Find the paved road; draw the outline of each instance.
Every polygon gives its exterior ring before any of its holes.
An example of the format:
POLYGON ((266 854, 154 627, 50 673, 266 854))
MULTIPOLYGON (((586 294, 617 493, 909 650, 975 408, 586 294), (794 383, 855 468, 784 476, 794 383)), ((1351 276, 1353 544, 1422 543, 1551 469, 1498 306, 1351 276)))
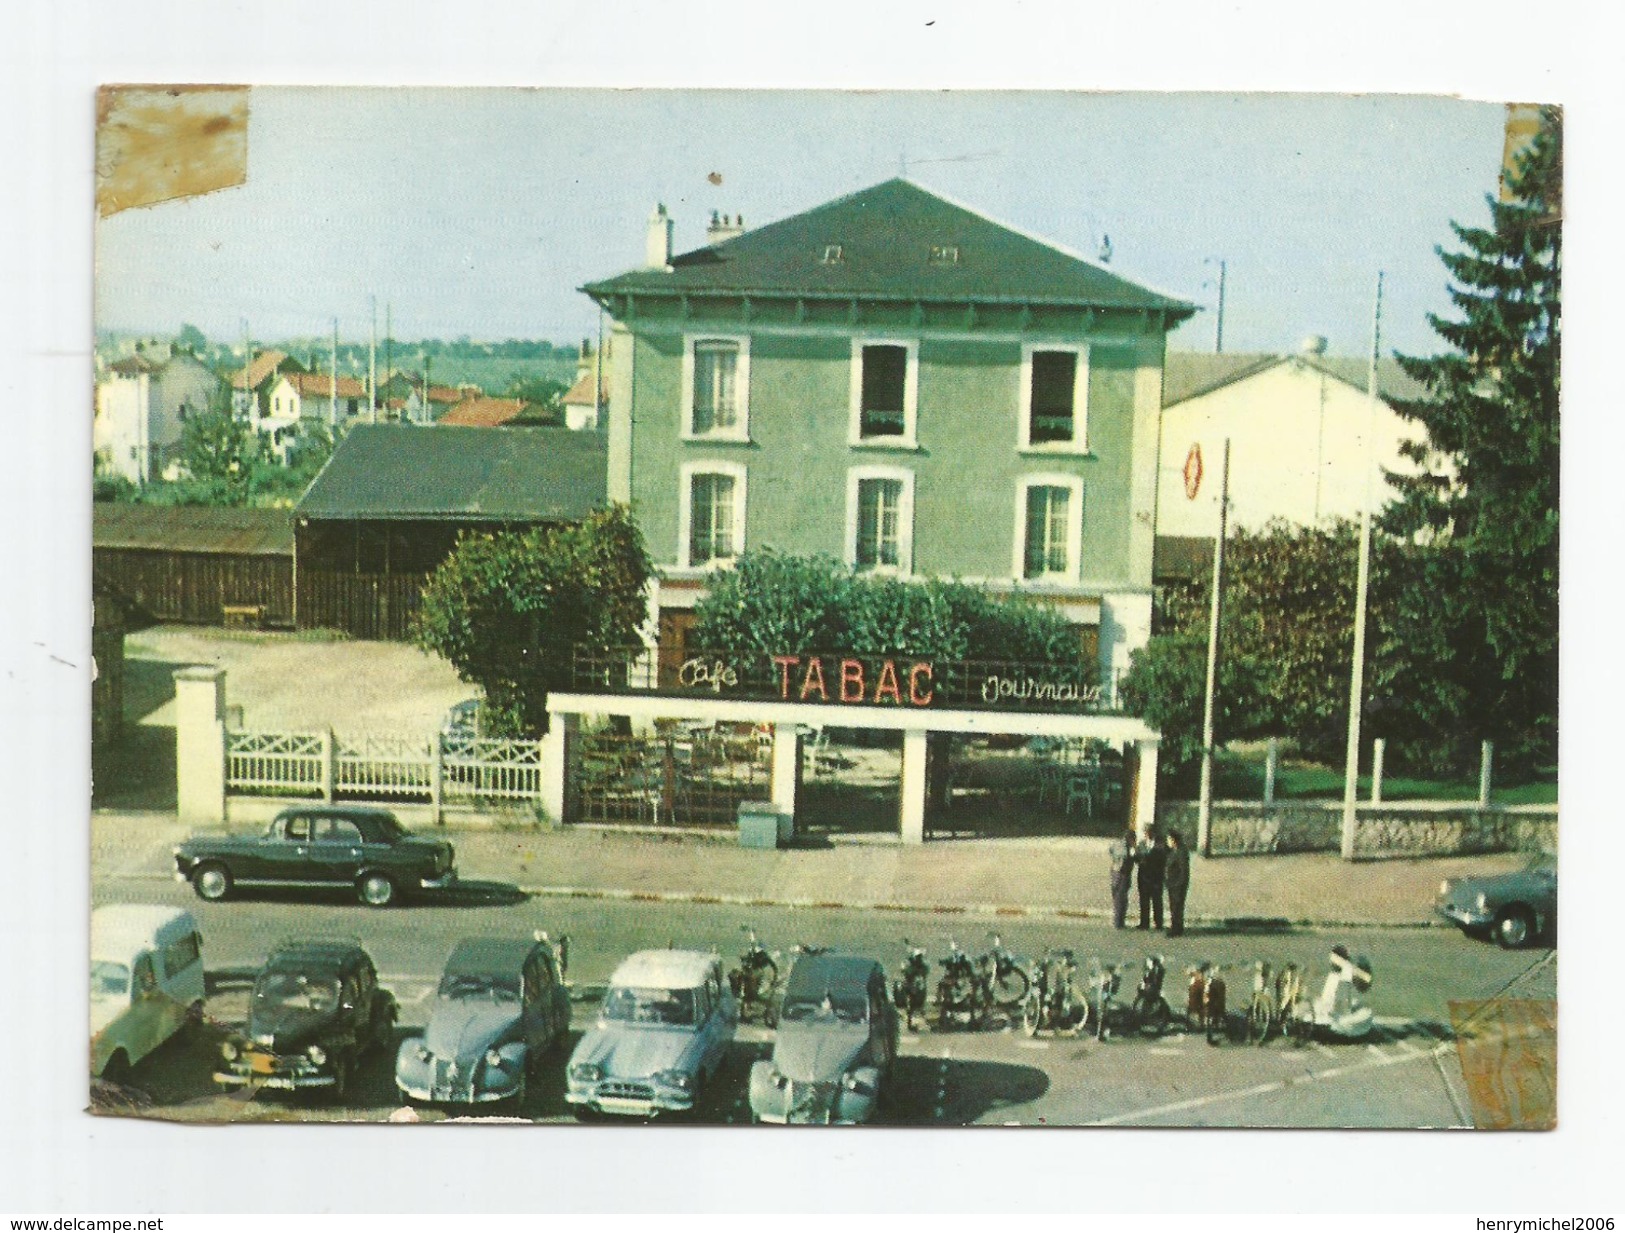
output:
MULTIPOLYGON (((1177 940, 1080 922, 1076 926, 913 914, 523 898, 496 886, 466 886, 453 898, 378 912, 360 908, 340 897, 319 901, 271 894, 206 905, 173 881, 122 879, 97 888, 93 901, 136 900, 190 906, 202 921, 209 969, 253 968, 280 939, 296 936, 354 936, 370 949, 386 985, 400 997, 402 1033, 421 1028, 441 965, 456 938, 472 934, 527 934, 538 927, 570 935, 577 1032, 591 1019, 593 995, 625 953, 670 944, 735 951, 747 920, 774 949, 805 942, 868 953, 894 966, 906 934, 941 955, 950 927, 969 951, 982 950, 993 927, 1018 955, 1066 944, 1082 955, 1133 963, 1155 950, 1168 958, 1170 1001, 1178 1002, 1184 966, 1204 959, 1237 966, 1231 981, 1235 1006, 1251 960, 1293 961, 1322 973, 1327 949, 1339 940, 1373 960, 1379 1031, 1369 1043, 1331 1046, 1209 1046, 1198 1036, 1109 1040, 1025 1037, 1015 1025, 996 1022, 978 1033, 924 1031, 905 1035, 886 1121, 901 1124, 1024 1124, 1386 1126, 1471 1126, 1472 1113, 1450 1029, 1450 1000, 1491 998, 1506 989, 1520 997, 1555 998, 1555 964, 1544 951, 1504 952, 1444 929, 1386 929, 1352 932, 1191 933, 1177 940)), ((217 1037, 167 1047, 137 1068, 135 1085, 180 1117, 381 1119, 399 1108, 391 1080, 392 1057, 376 1056, 358 1077, 352 1108, 309 1108, 264 1095, 247 1102, 214 1094, 208 1078, 217 1037)), ((771 1050, 771 1033, 747 1024, 699 1121, 748 1122, 744 1098, 749 1065, 771 1050)), ((521 1112, 534 1120, 563 1120, 562 1055, 521 1112)), ((222 1022, 241 1021, 244 994, 225 992, 211 1000, 211 1013, 222 1022)))

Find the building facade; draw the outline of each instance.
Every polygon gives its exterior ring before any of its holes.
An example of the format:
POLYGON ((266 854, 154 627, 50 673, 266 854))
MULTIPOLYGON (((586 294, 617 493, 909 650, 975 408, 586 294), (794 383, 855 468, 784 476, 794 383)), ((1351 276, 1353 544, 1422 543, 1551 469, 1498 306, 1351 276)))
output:
POLYGON ((163 477, 166 468, 177 459, 187 418, 207 412, 218 398, 222 380, 207 366, 185 351, 165 354, 143 351, 112 363, 97 384, 93 438, 97 473, 119 475, 138 485, 163 477))
POLYGON ((607 431, 610 499, 631 502, 656 563, 660 643, 683 642, 710 573, 756 547, 836 557, 857 569, 908 577, 956 577, 1053 605, 1071 618, 1109 683, 1149 636, 1159 428, 1165 334, 1195 308, 902 180, 893 180, 755 231, 714 226, 706 247, 673 256, 672 221, 661 207, 650 220, 646 267, 583 288, 612 318, 607 431))

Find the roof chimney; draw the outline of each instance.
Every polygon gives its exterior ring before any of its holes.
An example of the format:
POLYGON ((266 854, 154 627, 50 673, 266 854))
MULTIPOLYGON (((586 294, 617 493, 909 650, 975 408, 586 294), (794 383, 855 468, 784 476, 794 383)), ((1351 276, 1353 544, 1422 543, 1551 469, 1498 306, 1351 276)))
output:
POLYGON ((646 241, 646 266, 650 268, 669 269, 671 260, 673 225, 664 205, 659 203, 648 221, 646 241))
POLYGON ((729 216, 712 210, 711 219, 706 234, 707 242, 713 246, 742 234, 744 229, 742 216, 729 216))
POLYGON ((1327 349, 1327 340, 1325 336, 1317 335, 1307 335, 1300 344, 1300 354, 1308 356, 1323 356, 1327 349))

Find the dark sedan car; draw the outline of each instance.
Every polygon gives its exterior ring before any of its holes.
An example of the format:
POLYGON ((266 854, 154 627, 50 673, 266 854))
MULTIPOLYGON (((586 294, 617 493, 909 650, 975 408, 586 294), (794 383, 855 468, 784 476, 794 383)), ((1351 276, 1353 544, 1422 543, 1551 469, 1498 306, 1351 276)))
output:
POLYGON ((757 1120, 785 1124, 857 1124, 871 1119, 898 1048, 898 1017, 888 995, 885 969, 874 959, 818 952, 802 954, 794 963, 787 982, 772 1059, 756 1063, 749 1078, 750 1109, 757 1120))
POLYGON ((1470 936, 1491 937, 1505 948, 1517 948, 1552 932, 1555 922, 1557 890, 1556 856, 1540 855, 1523 869, 1500 875, 1449 880, 1441 884, 1436 903, 1437 913, 1459 926, 1470 936))
POLYGON ((258 835, 198 834, 174 848, 177 880, 191 883, 199 897, 212 902, 226 898, 236 886, 281 886, 353 889, 361 903, 381 908, 414 891, 445 888, 456 880, 454 848, 446 841, 412 835, 386 810, 359 806, 313 805, 285 809, 258 835))
POLYGON ((523 1103, 528 1081, 544 1055, 567 1037, 571 1015, 569 992, 563 981, 567 960, 565 938, 555 945, 542 934, 533 939, 473 938, 459 942, 448 959, 423 1036, 402 1041, 396 1060, 396 1084, 405 1099, 450 1104, 523 1103))
POLYGON ((359 1059, 370 1050, 390 1042, 398 1013, 394 995, 379 985, 375 965, 365 950, 355 943, 313 940, 284 943, 270 956, 254 983, 245 1030, 228 1037, 220 1046, 224 1067, 213 1076, 224 1087, 254 1086, 295 1091, 324 1090, 342 1097, 359 1059))

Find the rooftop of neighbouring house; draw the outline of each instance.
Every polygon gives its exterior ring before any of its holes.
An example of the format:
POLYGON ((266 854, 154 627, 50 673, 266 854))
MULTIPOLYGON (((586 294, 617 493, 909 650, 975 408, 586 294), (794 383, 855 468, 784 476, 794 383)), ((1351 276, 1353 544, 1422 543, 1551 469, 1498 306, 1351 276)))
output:
MULTIPOLYGON (((1369 358, 1339 357, 1309 352, 1287 353, 1210 353, 1168 351, 1165 359, 1163 405, 1169 407, 1249 379, 1286 364, 1297 363, 1364 392, 1368 388, 1369 358)), ((1380 359, 1377 371, 1379 393, 1385 401, 1419 401, 1428 398, 1428 389, 1407 374, 1395 359, 1380 359)))
POLYGON ((350 429, 296 508, 299 519, 375 519, 516 522, 576 521, 602 506, 606 498, 607 454, 600 436, 558 428, 496 428, 476 432, 463 427, 360 424, 350 429))
POLYGON ((1162 311, 1171 325, 1197 311, 1191 303, 1135 283, 1082 256, 937 195, 905 179, 893 179, 785 219, 673 257, 668 268, 648 267, 585 285, 582 290, 601 301, 619 294, 742 294, 972 303, 1016 303, 1162 311))

